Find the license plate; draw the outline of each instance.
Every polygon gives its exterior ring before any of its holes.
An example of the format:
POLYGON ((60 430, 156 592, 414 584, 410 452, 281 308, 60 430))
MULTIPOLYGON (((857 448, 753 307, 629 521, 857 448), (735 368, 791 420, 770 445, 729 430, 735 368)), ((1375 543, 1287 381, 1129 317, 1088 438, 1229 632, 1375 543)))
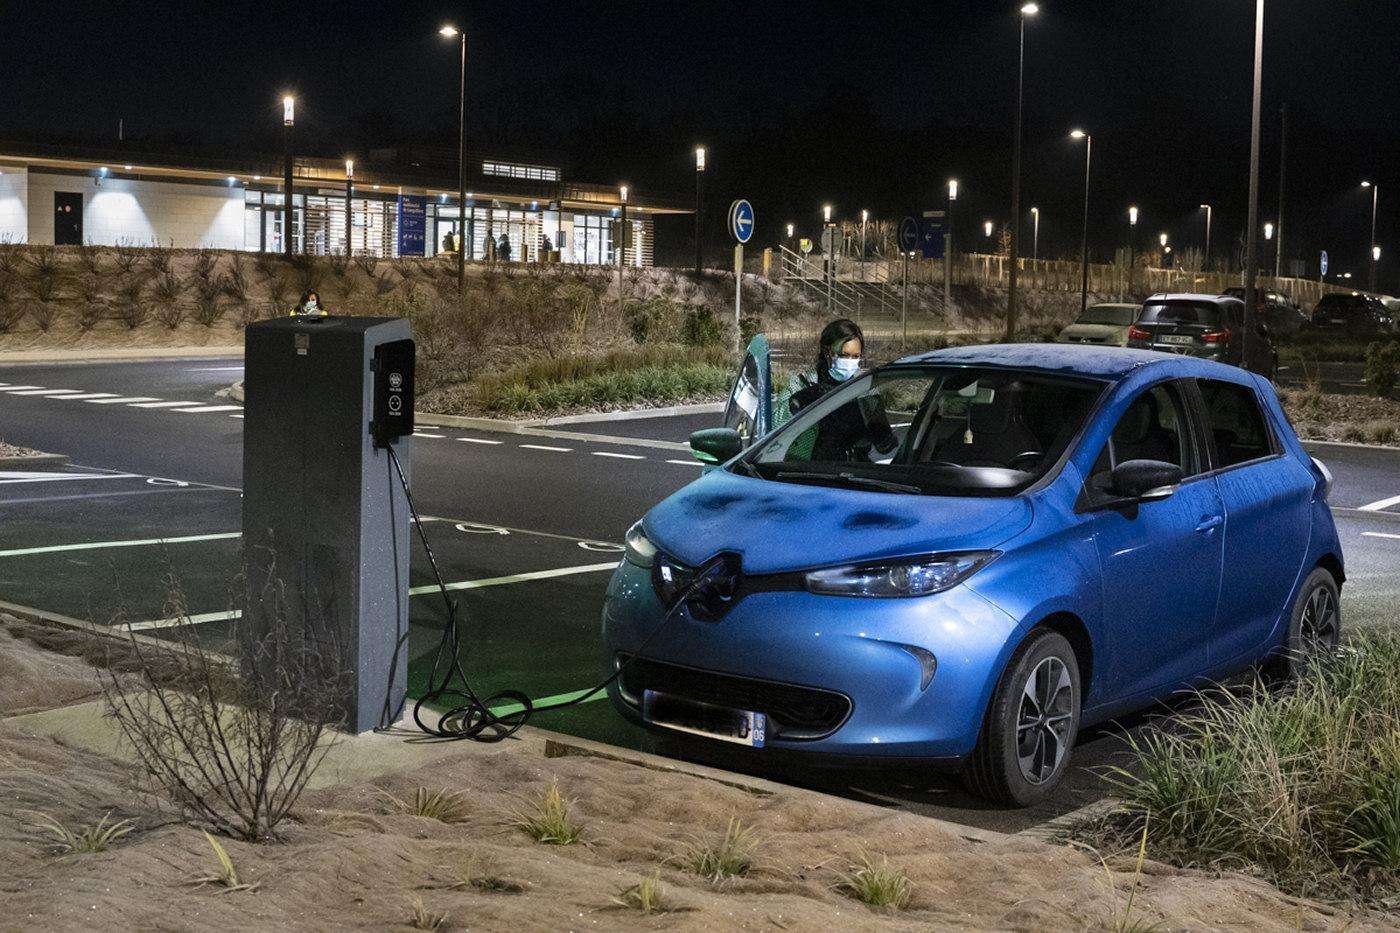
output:
POLYGON ((1194 343, 1194 338, 1188 335, 1163 335, 1158 338, 1163 343, 1179 345, 1190 345, 1194 343))
POLYGON ((755 748, 765 747, 766 715, 760 712, 744 711, 676 697, 646 689, 643 693, 642 714, 645 722, 665 728, 755 748))

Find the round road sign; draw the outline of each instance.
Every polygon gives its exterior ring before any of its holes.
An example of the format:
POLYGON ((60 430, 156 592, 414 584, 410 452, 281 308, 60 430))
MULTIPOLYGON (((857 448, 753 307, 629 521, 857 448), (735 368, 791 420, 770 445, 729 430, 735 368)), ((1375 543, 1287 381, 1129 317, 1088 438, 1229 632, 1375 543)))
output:
POLYGON ((754 211, 750 203, 744 199, 737 199, 732 203, 729 213, 729 224, 731 233, 739 244, 743 244, 749 241, 753 233, 754 227, 754 211))
POLYGON ((903 252, 912 252, 918 247, 920 239, 920 230, 918 220, 911 216, 906 216, 901 222, 898 231, 898 239, 900 247, 903 252))

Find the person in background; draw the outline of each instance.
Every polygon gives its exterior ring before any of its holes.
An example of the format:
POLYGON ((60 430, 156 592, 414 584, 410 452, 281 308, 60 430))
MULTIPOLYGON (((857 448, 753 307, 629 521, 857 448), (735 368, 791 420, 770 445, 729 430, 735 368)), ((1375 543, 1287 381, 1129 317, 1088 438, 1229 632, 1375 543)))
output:
POLYGON ((444 234, 442 244, 442 250, 445 252, 455 252, 455 247, 453 234, 450 229, 444 234))
POLYGON ((485 247, 485 258, 487 262, 493 262, 497 257, 497 244, 492 230, 489 226, 484 237, 485 247))
POLYGON ((302 296, 297 306, 290 311, 290 316, 327 316, 328 310, 320 303, 319 294, 314 290, 307 290, 302 296))
MULTIPOLYGON (((849 402, 825 416, 790 446, 789 457, 825 462, 870 461, 872 450, 887 455, 897 447, 898 441, 890 426, 878 392, 849 402)), ((830 322, 820 333, 813 372, 794 375, 784 392, 780 393, 773 411, 775 425, 781 425, 859 373, 865 343, 863 333, 855 322, 842 318, 830 322)))
POLYGON ((503 262, 510 262, 512 249, 510 241, 507 235, 503 233, 499 241, 497 249, 498 255, 503 262))

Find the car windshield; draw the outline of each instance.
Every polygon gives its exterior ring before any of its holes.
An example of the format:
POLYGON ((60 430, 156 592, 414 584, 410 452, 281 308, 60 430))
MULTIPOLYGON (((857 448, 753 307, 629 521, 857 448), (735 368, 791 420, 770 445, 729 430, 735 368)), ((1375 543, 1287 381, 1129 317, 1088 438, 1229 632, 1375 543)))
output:
POLYGON ((1140 308, 1136 305, 1124 305, 1102 304, 1091 306, 1081 314, 1076 323, 1083 324, 1125 326, 1135 323, 1140 308))
POLYGON ((1214 302, 1183 300, 1168 300, 1164 301, 1149 301, 1144 305, 1139 322, 1153 324, 1199 324, 1213 326, 1220 324, 1221 314, 1220 305, 1214 302))
POLYGON ((885 492, 948 496, 1008 496, 1017 494, 1048 473, 1080 430, 1106 383, 1090 379, 987 367, 946 367, 897 364, 863 376, 811 403, 778 432, 731 468, 767 480, 837 486, 885 492))

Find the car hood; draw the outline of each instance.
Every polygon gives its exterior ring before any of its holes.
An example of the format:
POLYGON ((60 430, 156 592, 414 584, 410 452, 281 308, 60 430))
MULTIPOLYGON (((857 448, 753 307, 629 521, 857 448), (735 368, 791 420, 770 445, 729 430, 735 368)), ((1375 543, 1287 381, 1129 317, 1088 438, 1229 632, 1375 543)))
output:
POLYGON ((1067 326, 1060 332, 1060 340, 1066 342, 1077 342, 1085 338, 1122 344, 1126 344, 1127 325, 1107 325, 1074 323, 1067 326))
POLYGON ((865 491, 763 480, 715 470, 655 506, 644 519, 644 529, 655 545, 683 563, 695 566, 724 550, 739 554, 746 573, 774 573, 909 554, 993 548, 1028 527, 1033 511, 1024 497, 941 497, 865 491))

